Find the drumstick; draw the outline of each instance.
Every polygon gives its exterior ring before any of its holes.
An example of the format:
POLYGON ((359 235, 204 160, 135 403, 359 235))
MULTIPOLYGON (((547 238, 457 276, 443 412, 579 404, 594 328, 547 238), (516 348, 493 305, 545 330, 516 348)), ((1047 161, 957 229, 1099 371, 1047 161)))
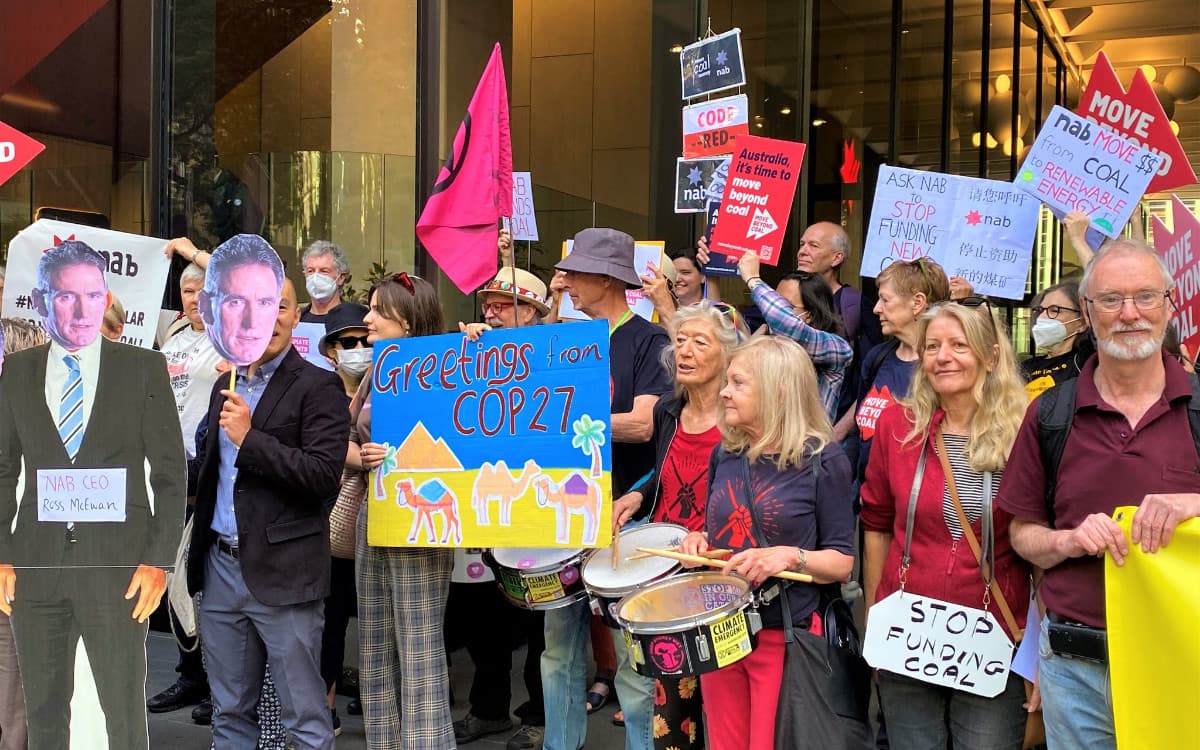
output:
POLYGON ((611 561, 611 569, 614 571, 618 570, 620 561, 619 554, 619 533, 614 534, 612 542, 611 561))
MULTIPOLYGON (((702 553, 702 556, 711 559, 719 559, 733 554, 730 550, 718 549, 712 549, 702 553)), ((626 557, 626 561, 633 561, 651 558, 656 555, 646 552, 626 557)), ((673 552, 678 551, 679 546, 672 546, 664 549, 673 552)))
MULTIPOLYGON (((638 547, 637 551, 691 563, 713 567, 724 567, 725 561, 711 559, 697 555, 692 555, 666 550, 657 550, 638 547)), ((813 583, 812 575, 796 573, 788 571, 783 571, 772 576, 789 580, 808 583, 813 583)))

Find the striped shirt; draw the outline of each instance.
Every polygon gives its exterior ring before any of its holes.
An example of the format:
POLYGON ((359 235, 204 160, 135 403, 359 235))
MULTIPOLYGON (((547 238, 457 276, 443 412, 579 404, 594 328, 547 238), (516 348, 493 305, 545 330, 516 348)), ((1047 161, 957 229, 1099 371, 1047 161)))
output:
MULTIPOLYGON (((982 514, 983 502, 983 473, 976 471, 970 467, 966 453, 968 437, 963 435, 943 434, 944 442, 959 498, 968 519, 972 524, 976 523, 982 514)), ((964 535, 947 483, 943 492, 943 516, 952 538, 958 540, 964 535)), ((993 472, 992 488, 993 502, 999 488, 1003 470, 993 472)))

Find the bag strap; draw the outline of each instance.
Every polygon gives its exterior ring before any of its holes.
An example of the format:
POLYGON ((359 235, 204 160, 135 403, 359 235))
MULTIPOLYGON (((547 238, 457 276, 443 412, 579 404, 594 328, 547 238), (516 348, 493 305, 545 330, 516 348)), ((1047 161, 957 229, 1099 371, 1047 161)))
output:
POLYGON ((911 564, 911 542, 914 528, 916 507, 925 471, 927 450, 926 442, 922 441, 922 447, 911 487, 906 519, 906 529, 903 555, 901 561, 901 568, 899 578, 902 590, 905 586, 907 571, 911 564))
POLYGON ((1020 641, 1023 635, 1023 630, 1019 628, 1000 586, 994 575, 994 535, 991 521, 992 501, 991 497, 992 475, 990 471, 984 473, 984 508, 981 518, 985 530, 988 563, 984 563, 985 555, 971 525, 960 500, 946 450, 942 432, 939 427, 935 435, 938 456, 943 469, 947 489, 951 497, 964 537, 971 548, 986 584, 985 591, 989 591, 994 598, 1005 622, 1016 641, 1020 641))
POLYGON ((1037 398, 1037 414, 1038 440, 1044 474, 1044 504, 1047 521, 1050 528, 1055 528, 1054 501, 1058 477, 1058 468, 1069 437, 1075 410, 1077 379, 1070 379, 1049 389, 1037 398))

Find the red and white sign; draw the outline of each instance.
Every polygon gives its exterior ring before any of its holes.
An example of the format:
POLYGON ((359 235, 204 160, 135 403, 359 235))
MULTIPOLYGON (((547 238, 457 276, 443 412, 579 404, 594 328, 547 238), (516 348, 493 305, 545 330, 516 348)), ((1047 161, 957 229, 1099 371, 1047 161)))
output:
POLYGON ((1200 222, 1177 196, 1173 196, 1172 207, 1174 231, 1169 231, 1164 223, 1157 217, 1152 217, 1154 244, 1158 253, 1165 261, 1175 282, 1177 308, 1171 319, 1193 360, 1200 349, 1200 264, 1200 222))
POLYGON ((733 153, 735 138, 748 134, 748 98, 744 95, 737 95, 683 107, 683 143, 682 154, 684 158, 724 155, 733 153))
POLYGON ((754 251, 764 263, 775 265, 778 261, 805 152, 805 144, 746 135, 739 137, 730 165, 717 223, 710 246, 713 251, 737 257, 754 251))
POLYGON ((44 150, 45 146, 8 125, 0 121, 0 186, 6 182, 44 150))
POLYGON ((1100 52, 1088 83, 1081 97, 1077 113, 1112 130, 1162 156, 1164 160, 1147 188, 1148 193, 1164 191, 1196 183, 1197 178, 1178 139, 1170 128, 1169 119, 1141 69, 1135 70, 1130 89, 1126 92, 1105 53, 1100 52))

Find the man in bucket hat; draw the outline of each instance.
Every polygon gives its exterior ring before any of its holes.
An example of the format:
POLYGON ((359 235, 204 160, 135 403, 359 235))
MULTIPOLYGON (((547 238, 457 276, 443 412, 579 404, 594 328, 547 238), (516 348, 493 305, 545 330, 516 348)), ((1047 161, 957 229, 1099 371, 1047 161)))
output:
MULTIPOLYGON (((633 313, 625 297, 627 288, 641 288, 642 282, 634 267, 635 242, 630 235, 609 228, 588 228, 575 235, 572 251, 556 267, 564 273, 565 290, 576 308, 596 320, 605 319, 609 325, 612 462, 612 493, 617 498, 654 468, 653 409, 659 397, 672 387, 659 356, 669 340, 663 330, 633 313)), ((545 750, 579 750, 586 739, 587 717, 584 705, 589 611, 587 602, 580 602, 545 612, 545 647, 541 667, 546 709, 545 750)), ((653 750, 653 728, 654 680, 634 674, 623 638, 613 630, 613 639, 619 662, 616 683, 625 717, 627 750, 653 750)))

